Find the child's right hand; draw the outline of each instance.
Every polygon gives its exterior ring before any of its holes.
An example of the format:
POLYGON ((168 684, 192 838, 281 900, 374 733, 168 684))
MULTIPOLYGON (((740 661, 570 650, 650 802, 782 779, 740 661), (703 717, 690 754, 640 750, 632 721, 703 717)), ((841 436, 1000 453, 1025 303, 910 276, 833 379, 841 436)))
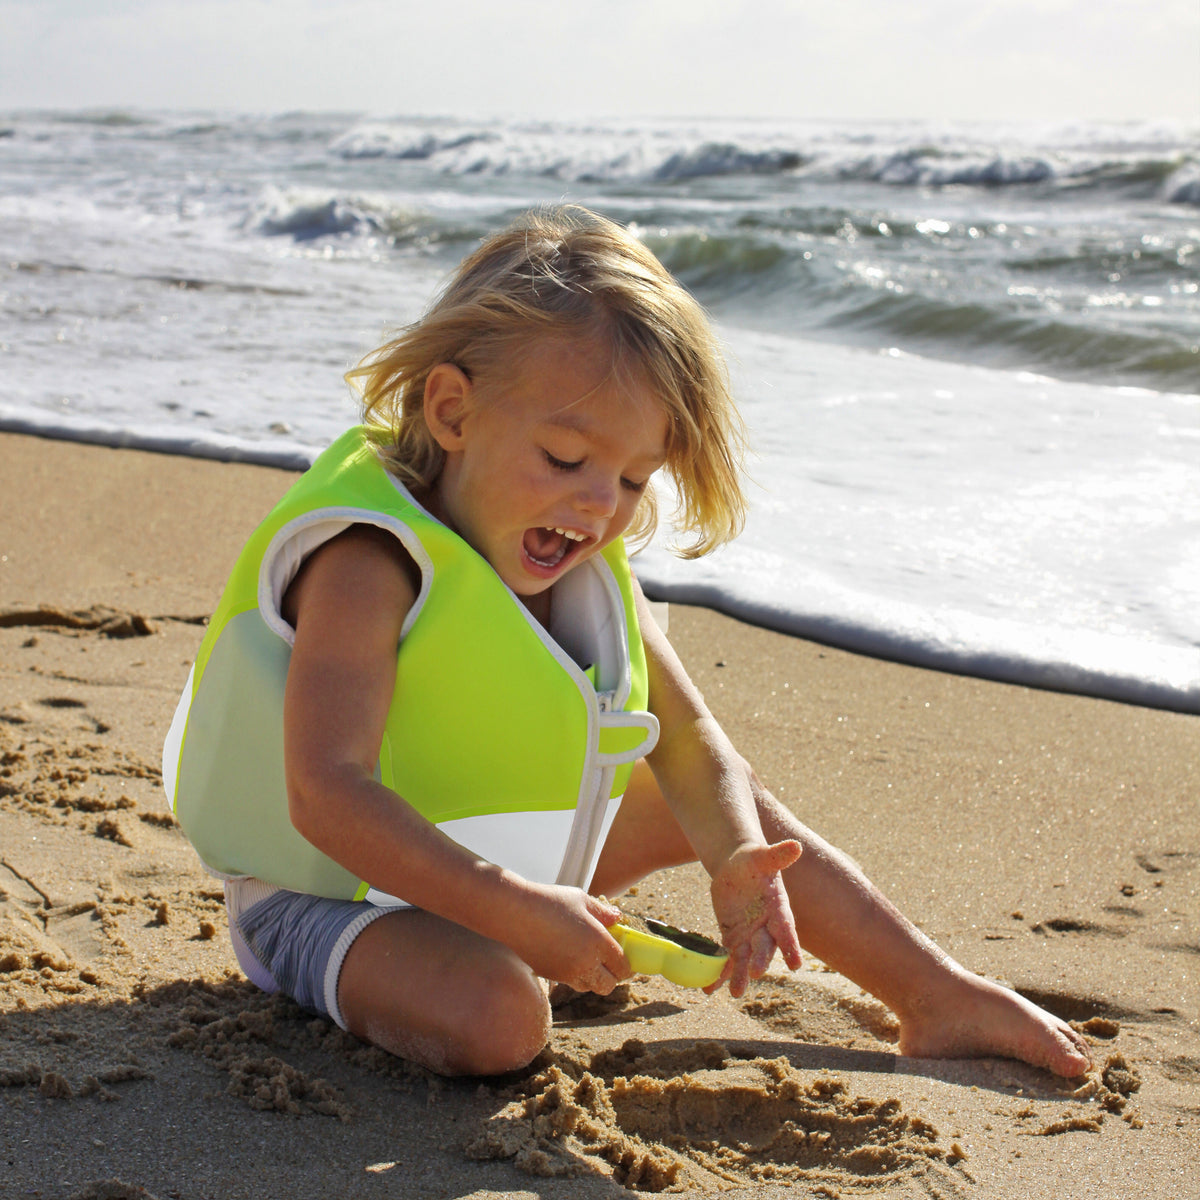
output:
POLYGON ((619 945, 607 929, 621 919, 621 912, 607 901, 596 898, 576 887, 528 883, 520 920, 507 930, 503 939, 539 976, 577 989, 606 995, 622 980, 630 977, 632 971, 619 945))

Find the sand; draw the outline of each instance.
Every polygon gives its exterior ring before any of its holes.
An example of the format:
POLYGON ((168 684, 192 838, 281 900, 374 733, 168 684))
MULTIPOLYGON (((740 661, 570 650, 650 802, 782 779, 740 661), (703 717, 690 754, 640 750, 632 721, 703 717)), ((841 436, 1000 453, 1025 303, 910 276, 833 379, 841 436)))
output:
MULTIPOLYGON (((1097 1071, 1070 1082, 1008 1060, 926 1061, 897 1055, 890 1013, 812 958, 794 976, 777 970, 739 1001, 637 976, 608 999, 581 997, 558 1009, 552 1043, 527 1072, 497 1080, 444 1081, 370 1048, 287 1001, 260 995, 241 976, 229 946, 219 885, 204 874, 160 801, 160 741, 224 577, 244 536, 293 478, 286 472, 0 435, 0 1197, 619 1197, 646 1190, 729 1196, 1141 1197, 1200 1196, 1200 718, 967 679, 876 661, 743 625, 706 610, 671 606, 669 634, 719 717, 777 794, 816 829, 854 855, 905 911, 955 956, 1076 1022, 1092 1042, 1097 1071)), ((622 905, 712 935, 703 872, 688 867, 651 877, 622 905)))

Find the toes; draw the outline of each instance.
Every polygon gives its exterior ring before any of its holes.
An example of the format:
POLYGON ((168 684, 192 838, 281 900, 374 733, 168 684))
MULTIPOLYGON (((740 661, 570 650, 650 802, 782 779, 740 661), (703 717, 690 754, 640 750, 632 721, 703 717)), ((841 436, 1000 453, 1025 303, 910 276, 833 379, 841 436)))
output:
POLYGON ((1082 1073, 1094 1065, 1089 1046, 1083 1037, 1075 1030, 1068 1026, 1060 1029, 1068 1056, 1075 1062, 1082 1062, 1082 1073))

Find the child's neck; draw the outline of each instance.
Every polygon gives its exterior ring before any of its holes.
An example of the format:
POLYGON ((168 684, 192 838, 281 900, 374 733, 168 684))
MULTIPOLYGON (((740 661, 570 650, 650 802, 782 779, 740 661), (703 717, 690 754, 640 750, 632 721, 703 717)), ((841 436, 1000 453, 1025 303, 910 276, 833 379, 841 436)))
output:
POLYGON ((552 589, 548 589, 535 595, 519 597, 528 610, 541 625, 548 630, 550 625, 552 606, 551 593, 552 589))

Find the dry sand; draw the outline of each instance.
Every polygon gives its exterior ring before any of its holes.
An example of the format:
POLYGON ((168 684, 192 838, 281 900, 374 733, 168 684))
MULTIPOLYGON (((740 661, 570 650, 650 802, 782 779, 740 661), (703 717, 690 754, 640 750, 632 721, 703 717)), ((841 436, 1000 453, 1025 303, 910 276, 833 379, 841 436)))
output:
MULTIPOLYGON (((160 800, 159 747, 202 629, 242 538, 293 478, 284 472, 0 435, 0 1197, 613 1197, 662 1188, 734 1196, 1054 1197, 1200 1197, 1200 718, 966 679, 875 661, 753 628, 701 609, 671 607, 671 637, 719 716, 764 777, 814 828, 848 850, 924 929, 966 964, 1009 983, 1087 1031, 1099 1069, 1071 1083, 1009 1061, 935 1062, 897 1056, 888 1012, 817 961, 763 981, 739 1002, 637 977, 607 1001, 584 997, 559 1010, 552 1044, 528 1073, 502 1080, 445 1082, 364 1046, 288 1002, 260 996, 241 977, 229 946, 218 884, 204 875, 160 800)), ((691 868, 656 875, 623 901, 632 909, 711 934, 703 873, 691 868)))

